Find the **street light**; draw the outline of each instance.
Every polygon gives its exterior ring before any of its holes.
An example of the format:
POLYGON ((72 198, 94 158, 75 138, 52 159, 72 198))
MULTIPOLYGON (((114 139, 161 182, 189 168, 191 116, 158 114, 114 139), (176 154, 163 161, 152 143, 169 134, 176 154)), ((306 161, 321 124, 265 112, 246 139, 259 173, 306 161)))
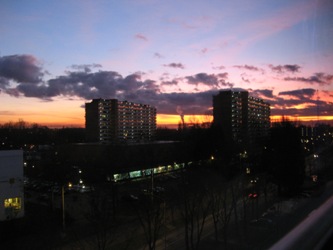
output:
POLYGON ((63 232, 65 235, 65 206, 64 191, 64 185, 62 185, 61 193, 62 199, 62 218, 63 232))

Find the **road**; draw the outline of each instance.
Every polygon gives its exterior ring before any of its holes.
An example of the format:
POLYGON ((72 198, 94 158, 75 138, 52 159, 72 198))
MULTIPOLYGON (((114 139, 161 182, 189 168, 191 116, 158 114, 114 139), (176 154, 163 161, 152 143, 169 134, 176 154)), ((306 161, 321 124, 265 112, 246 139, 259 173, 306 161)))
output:
MULTIPOLYGON (((230 235, 229 239, 233 249, 267 249, 271 246, 306 218, 309 214, 320 206, 333 195, 333 181, 328 181, 327 183, 312 190, 312 196, 279 201, 274 205, 279 209, 278 213, 261 221, 262 223, 248 223, 246 233, 246 235, 242 235, 241 238, 230 235)), ((185 249, 184 236, 184 229, 182 228, 174 231, 158 241, 157 240, 156 249, 160 250, 164 249, 173 250, 185 249)), ((210 250, 219 249, 223 246, 223 242, 215 242, 214 235, 214 227, 212 218, 210 215, 206 221, 203 236, 202 235, 201 249, 212 249, 210 250)), ((255 220, 257 217, 256 213, 253 213, 253 206, 257 206, 257 213, 262 214, 265 204, 264 206, 263 195, 256 200, 257 204, 258 205, 252 204, 252 208, 248 207, 248 212, 250 215, 252 209, 252 216, 248 221, 255 220)), ((329 166, 333 166, 332 162, 333 156, 332 154, 329 158, 326 153, 325 158, 325 161, 322 160, 317 163, 325 164, 325 167, 329 166)), ((332 179, 332 173, 327 173, 325 177, 327 179, 332 179)), ((323 156, 319 155, 319 159, 325 157, 323 156)), ((231 222, 235 225, 235 220, 231 222)), ((241 206, 242 204, 237 205, 241 206)))

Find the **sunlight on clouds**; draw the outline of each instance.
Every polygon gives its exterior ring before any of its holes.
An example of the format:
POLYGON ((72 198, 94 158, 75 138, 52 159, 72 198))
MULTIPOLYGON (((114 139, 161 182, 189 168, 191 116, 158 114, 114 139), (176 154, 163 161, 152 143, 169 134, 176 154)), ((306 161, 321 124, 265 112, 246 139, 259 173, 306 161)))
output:
POLYGON ((294 122, 318 122, 316 121, 325 122, 323 121, 329 122, 333 122, 333 116, 288 116, 274 115, 269 118, 271 118, 271 122, 279 122, 283 119, 285 119, 294 122))
POLYGON ((295 105, 289 108, 293 109, 291 108, 293 108, 301 110, 304 109, 312 107, 315 107, 316 105, 312 103, 300 103, 302 104, 295 105))

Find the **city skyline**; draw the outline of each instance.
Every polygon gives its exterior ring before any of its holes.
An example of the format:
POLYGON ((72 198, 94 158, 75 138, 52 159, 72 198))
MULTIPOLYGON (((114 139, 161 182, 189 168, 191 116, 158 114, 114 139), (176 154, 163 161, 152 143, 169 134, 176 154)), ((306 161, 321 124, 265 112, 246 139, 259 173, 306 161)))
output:
POLYGON ((333 5, 329 0, 267 1, 253 0, 250 5, 245 1, 238 0, 230 2, 212 1, 171 1, 165 2, 150 0, 130 1, 37 1, 21 2, 4 0, 0 3, 2 20, 0 24, 0 96, 1 100, 0 124, 21 119, 28 122, 54 127, 70 126, 84 127, 84 104, 95 98, 116 99, 151 105, 157 108, 157 126, 176 125, 181 121, 180 115, 184 115, 186 121, 207 122, 212 112, 212 99, 221 89, 248 90, 250 95, 264 100, 271 104, 272 121, 283 115, 301 121, 312 121, 321 120, 333 124, 333 71, 333 47, 331 43, 333 36, 333 5))

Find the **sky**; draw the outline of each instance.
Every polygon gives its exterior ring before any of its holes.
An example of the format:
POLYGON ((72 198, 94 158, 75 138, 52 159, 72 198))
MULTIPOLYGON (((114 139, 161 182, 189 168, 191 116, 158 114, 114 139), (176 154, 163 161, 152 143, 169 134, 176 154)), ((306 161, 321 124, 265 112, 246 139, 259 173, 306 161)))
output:
POLYGON ((186 122, 206 122, 211 120, 213 96, 222 90, 246 90, 253 96, 263 99, 271 105, 271 121, 283 116, 300 121, 314 123, 318 120, 333 124, 333 2, 329 0, 236 0, 230 1, 208 0, 90 0, 0 0, 0 124, 22 120, 52 127, 85 127, 85 104, 95 98, 115 99, 151 105, 157 108, 157 126, 177 125, 180 121, 180 115, 184 115, 186 122))

